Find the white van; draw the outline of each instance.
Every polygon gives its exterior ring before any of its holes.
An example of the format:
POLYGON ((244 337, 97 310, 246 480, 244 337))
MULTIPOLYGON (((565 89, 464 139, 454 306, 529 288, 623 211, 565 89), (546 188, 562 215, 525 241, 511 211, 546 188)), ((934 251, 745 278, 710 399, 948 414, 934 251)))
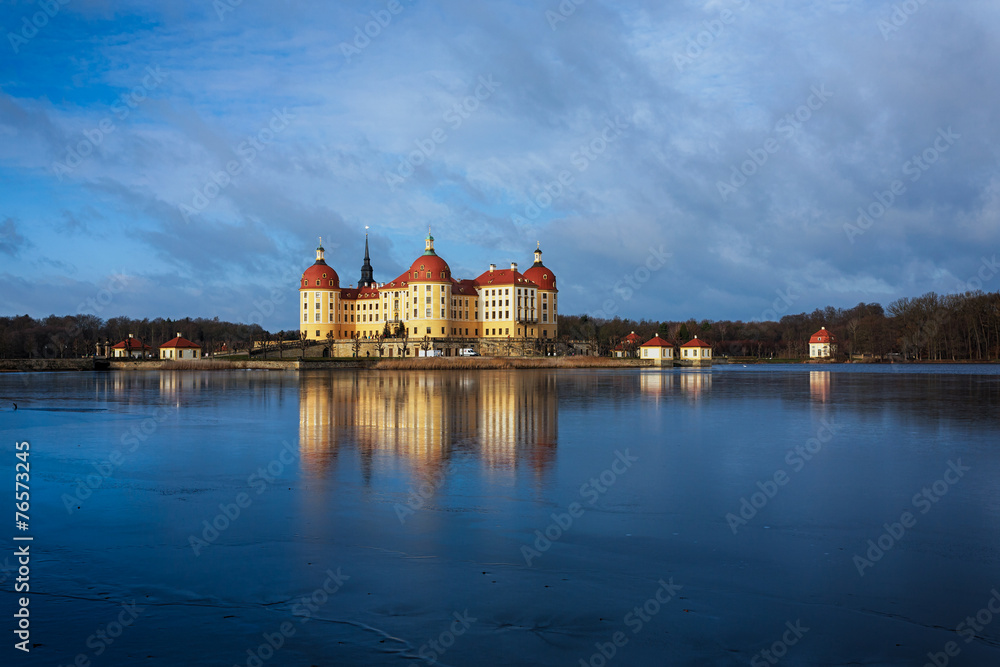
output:
POLYGON ((458 356, 466 356, 470 357, 477 356, 481 356, 472 348, 463 348, 458 350, 458 356))

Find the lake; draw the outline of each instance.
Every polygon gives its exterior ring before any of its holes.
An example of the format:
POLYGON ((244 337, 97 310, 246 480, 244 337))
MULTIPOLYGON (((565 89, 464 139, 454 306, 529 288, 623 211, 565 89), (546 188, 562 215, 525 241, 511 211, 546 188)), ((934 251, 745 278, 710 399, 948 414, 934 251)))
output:
POLYGON ((30 543, 30 656, 4 646, 18 664, 169 665, 613 665, 1000 664, 1000 369, 996 366, 731 366, 702 369, 633 369, 498 371, 261 371, 0 374, 0 425, 5 489, 14 487, 16 442, 30 443, 30 528, 19 532, 11 520, 0 556, 6 636, 13 644, 17 548, 30 543))

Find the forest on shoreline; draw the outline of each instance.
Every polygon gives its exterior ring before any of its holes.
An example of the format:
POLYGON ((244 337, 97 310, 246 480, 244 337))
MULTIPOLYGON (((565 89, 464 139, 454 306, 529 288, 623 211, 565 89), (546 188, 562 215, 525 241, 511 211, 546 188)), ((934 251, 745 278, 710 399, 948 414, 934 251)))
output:
MULTIPOLYGON (((840 357, 861 355, 878 360, 894 356, 914 360, 945 361, 986 361, 1000 359, 1000 293, 969 292, 946 295, 929 293, 920 297, 898 299, 885 308, 877 303, 861 303, 850 309, 828 307, 808 313, 789 314, 776 321, 685 320, 673 321, 592 318, 587 315, 561 315, 559 319, 559 340, 591 341, 602 355, 609 354, 633 331, 644 341, 656 334, 679 345, 696 336, 712 345, 714 356, 797 359, 808 356, 808 337, 824 326, 838 338, 840 357)), ((52 315, 39 319, 23 316, 0 316, 0 358, 77 358, 95 354, 99 345, 118 343, 131 334, 154 347, 173 338, 178 332, 210 352, 250 350, 263 344, 274 348, 300 345, 298 330, 270 332, 257 325, 221 321, 217 318, 137 319, 120 316, 105 320, 93 315, 52 315)), ((625 353, 634 353, 637 345, 624 344, 625 353)))

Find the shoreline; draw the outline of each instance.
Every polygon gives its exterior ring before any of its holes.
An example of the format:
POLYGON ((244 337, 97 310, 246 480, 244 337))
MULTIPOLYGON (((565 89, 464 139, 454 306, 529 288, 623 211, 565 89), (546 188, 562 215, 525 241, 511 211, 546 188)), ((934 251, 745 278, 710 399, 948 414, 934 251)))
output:
POLYGON ((91 371, 95 372, 118 371, 159 371, 272 370, 328 370, 351 369, 386 370, 443 370, 575 368, 607 368, 652 367, 652 362, 639 359, 624 359, 601 357, 574 356, 570 357, 444 357, 394 359, 386 358, 335 359, 237 360, 206 359, 186 361, 156 360, 139 361, 117 360, 97 360, 98 366, 93 358, 79 359, 0 359, 0 373, 91 371))
MULTIPOLYGON (((143 361, 79 359, 0 359, 0 373, 46 372, 162 371, 266 370, 328 370, 351 369, 385 370, 500 370, 535 369, 610 368, 668 368, 672 366, 657 366, 650 360, 587 356, 563 357, 461 357, 401 358, 276 359, 246 360, 202 359, 194 361, 150 360, 143 361)), ((746 360, 734 361, 716 358, 711 365, 691 366, 675 360, 673 368, 707 368, 731 365, 766 366, 775 364, 884 366, 893 365, 915 366, 934 365, 992 365, 1000 363, 998 360, 931 360, 882 362, 795 360, 746 360)))

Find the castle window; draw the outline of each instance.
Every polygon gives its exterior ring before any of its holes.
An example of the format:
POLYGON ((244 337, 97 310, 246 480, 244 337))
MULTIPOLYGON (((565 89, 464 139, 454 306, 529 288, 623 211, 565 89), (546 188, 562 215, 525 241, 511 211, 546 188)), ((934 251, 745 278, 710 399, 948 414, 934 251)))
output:
POLYGON ((320 280, 316 280, 316 286, 320 286, 320 280))
POLYGON ((315 331, 317 339, 320 335, 320 331, 318 330, 315 331))
POLYGON ((426 274, 426 276, 429 280, 432 276, 432 272, 431 271, 427 271, 426 274))
POLYGON ((323 278, 327 278, 327 274, 325 273, 323 273, 322 276, 323 278))
POLYGON ((306 301, 303 305, 304 309, 308 309, 308 304, 306 301))

